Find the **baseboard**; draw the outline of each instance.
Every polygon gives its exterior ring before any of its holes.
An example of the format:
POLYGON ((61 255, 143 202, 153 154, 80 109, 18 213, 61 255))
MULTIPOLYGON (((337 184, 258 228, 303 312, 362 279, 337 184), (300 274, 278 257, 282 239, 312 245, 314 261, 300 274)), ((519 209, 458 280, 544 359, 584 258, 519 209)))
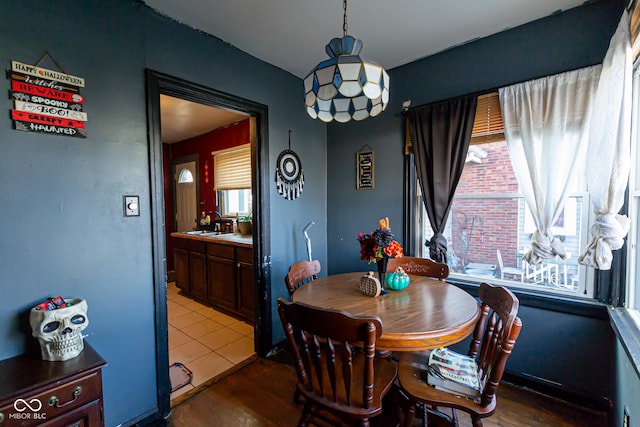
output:
POLYGON ((567 387, 535 377, 520 373, 506 372, 505 370, 502 380, 521 387, 524 387, 547 396, 549 396, 577 406, 606 414, 608 422, 611 426, 615 418, 612 401, 605 397, 584 392, 567 387))

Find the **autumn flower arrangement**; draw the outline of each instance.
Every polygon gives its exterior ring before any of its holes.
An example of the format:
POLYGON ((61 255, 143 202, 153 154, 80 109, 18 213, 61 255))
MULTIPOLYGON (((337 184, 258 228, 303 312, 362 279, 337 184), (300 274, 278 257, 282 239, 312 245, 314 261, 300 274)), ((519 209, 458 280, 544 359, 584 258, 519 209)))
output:
POLYGON ((358 233, 357 241, 359 241, 361 250, 361 260, 366 261, 369 263, 376 262, 385 258, 385 256, 399 258, 403 256, 403 249, 394 237, 389 226, 389 219, 387 217, 379 221, 379 228, 375 230, 370 234, 358 233))

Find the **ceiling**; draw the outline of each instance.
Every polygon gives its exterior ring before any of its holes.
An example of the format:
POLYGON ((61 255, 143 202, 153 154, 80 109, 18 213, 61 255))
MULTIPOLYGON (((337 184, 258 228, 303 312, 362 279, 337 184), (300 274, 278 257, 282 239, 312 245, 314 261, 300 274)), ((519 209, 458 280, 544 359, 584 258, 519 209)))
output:
POLYGON ((162 142, 170 144, 194 137, 239 121, 246 119, 248 115, 212 107, 161 94, 160 99, 161 121, 161 128, 162 142))
MULTIPOLYGON (((347 14, 348 34, 361 39, 364 45, 362 55, 388 69, 402 65, 464 43, 496 33, 583 4, 583 0, 349 0, 347 14)), ((338 0, 144 0, 149 6, 170 17, 189 26, 210 34, 256 57, 302 78, 316 65, 327 58, 324 47, 333 38, 343 36, 343 3, 338 0)))
MULTIPOLYGON (((349 0, 347 14, 348 34, 363 40, 362 56, 390 69, 471 41, 583 4, 583 0, 349 0)), ((262 60, 302 78, 320 62, 328 58, 324 47, 333 37, 343 37, 343 2, 338 0, 144 0, 146 4, 167 16, 198 30, 208 33, 262 60)), ((247 116, 162 95, 161 112, 163 142, 171 143, 183 140, 241 120, 247 116)))

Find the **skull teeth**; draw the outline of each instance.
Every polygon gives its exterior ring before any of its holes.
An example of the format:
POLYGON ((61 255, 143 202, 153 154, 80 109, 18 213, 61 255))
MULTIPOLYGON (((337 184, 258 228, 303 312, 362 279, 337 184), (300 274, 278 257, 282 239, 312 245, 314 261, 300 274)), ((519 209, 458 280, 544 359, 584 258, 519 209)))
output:
POLYGON ((51 343, 51 349, 55 351, 63 351, 76 348, 81 342, 82 338, 79 334, 78 336, 72 339, 61 341, 55 341, 51 343))

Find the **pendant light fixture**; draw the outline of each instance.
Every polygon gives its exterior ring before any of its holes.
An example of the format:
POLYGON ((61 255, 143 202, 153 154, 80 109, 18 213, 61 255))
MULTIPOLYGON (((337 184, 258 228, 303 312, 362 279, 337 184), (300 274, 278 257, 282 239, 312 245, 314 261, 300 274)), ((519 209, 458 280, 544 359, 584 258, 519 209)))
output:
POLYGON ((343 24, 343 38, 333 38, 326 47, 326 51, 330 58, 318 64, 304 79, 305 104, 309 116, 327 122, 335 121, 343 123, 353 120, 360 120, 376 116, 386 109, 389 98, 389 76, 383 67, 371 61, 361 58, 359 54, 363 46, 362 41, 347 34, 347 0, 343 0, 344 19, 343 24))

